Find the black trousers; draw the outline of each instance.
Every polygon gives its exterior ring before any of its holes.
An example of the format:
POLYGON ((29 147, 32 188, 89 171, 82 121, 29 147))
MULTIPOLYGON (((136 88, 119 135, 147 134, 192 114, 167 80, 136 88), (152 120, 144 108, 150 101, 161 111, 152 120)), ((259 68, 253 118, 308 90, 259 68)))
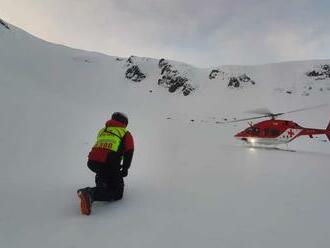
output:
POLYGON ((95 178, 96 187, 90 189, 91 190, 93 201, 113 201, 122 199, 124 190, 124 181, 120 171, 120 163, 115 163, 118 161, 114 161, 114 163, 100 163, 93 161, 89 160, 87 164, 89 169, 96 173, 95 178))

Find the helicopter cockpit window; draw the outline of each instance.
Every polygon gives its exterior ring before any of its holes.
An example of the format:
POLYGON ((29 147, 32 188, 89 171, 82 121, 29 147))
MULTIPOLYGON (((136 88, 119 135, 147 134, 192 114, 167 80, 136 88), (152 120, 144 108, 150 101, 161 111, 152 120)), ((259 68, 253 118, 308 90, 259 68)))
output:
POLYGON ((252 127, 250 127, 245 130, 248 134, 252 133, 252 127))
POLYGON ((255 135, 259 134, 260 130, 258 128, 254 127, 250 127, 246 129, 246 131, 248 134, 252 134, 255 135))

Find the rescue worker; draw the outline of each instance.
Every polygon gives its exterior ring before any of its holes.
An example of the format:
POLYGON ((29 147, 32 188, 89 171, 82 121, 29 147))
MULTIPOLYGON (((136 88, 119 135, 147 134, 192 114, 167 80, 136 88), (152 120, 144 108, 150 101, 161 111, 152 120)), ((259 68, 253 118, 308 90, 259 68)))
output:
POLYGON ((120 112, 116 112, 112 114, 111 120, 106 121, 105 127, 99 130, 97 136, 97 141, 89 153, 87 165, 90 170, 96 173, 95 178, 96 187, 90 187, 79 189, 77 193, 80 198, 80 209, 82 214, 89 215, 91 212, 92 203, 95 201, 114 201, 122 199, 124 190, 124 182, 123 177, 126 177, 132 161, 134 150, 134 143, 133 138, 129 131, 126 128, 128 124, 128 119, 126 115, 120 112))

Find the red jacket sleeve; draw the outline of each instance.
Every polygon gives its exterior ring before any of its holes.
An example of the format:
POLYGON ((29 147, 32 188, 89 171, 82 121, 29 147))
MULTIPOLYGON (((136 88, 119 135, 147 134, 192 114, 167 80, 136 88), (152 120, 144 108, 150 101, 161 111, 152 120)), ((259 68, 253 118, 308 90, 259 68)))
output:
POLYGON ((123 138, 123 152, 128 152, 126 151, 134 150, 134 141, 133 137, 129 131, 127 131, 127 132, 123 138))

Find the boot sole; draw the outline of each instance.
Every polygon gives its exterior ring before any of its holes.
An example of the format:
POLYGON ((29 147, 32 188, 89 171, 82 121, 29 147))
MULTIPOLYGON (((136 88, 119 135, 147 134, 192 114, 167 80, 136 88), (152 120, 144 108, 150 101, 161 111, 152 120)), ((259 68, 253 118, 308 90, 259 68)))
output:
POLYGON ((78 196, 81 200, 80 203, 80 210, 81 214, 86 215, 90 215, 91 211, 91 210, 88 197, 85 192, 80 192, 79 191, 78 196))

